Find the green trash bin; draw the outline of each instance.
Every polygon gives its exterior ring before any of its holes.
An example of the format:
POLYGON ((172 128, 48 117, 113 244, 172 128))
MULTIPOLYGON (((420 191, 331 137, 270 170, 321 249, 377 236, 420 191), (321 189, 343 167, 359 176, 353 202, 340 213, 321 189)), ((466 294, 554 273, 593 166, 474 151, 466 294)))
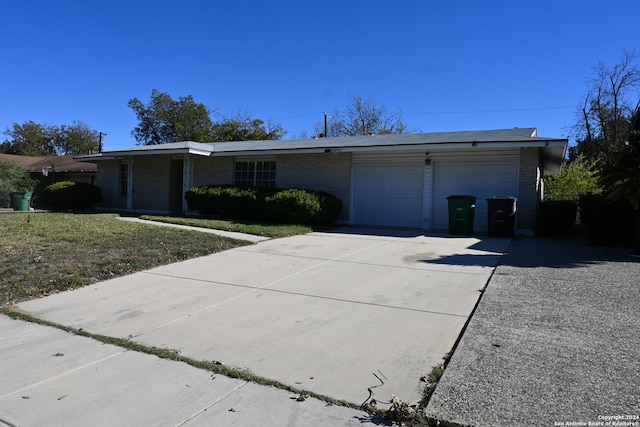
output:
POLYGON ((449 213, 449 234, 454 235, 462 235, 469 236, 473 234, 473 229, 476 203, 476 197, 467 195, 452 195, 447 197, 449 213))
POLYGON ((14 210, 21 211, 29 211, 32 194, 32 192, 12 192, 11 195, 11 204, 14 210))

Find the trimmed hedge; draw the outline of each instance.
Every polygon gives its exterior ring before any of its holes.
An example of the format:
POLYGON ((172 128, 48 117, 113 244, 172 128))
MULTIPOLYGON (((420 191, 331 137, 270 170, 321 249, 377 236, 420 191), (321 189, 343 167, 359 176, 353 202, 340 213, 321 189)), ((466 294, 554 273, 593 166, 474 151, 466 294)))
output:
POLYGON ((607 200, 605 196, 599 195, 589 195, 580 198, 581 220, 585 234, 589 240, 597 244, 604 245, 631 245, 634 234, 634 213, 630 204, 626 201, 622 201, 612 202, 607 200))
POLYGON ((311 191, 299 189, 289 189, 281 191, 266 199, 266 209, 267 219, 275 222, 279 222, 312 225, 324 225, 333 223, 337 219, 342 207, 341 201, 334 196, 328 193, 319 191, 311 191))
POLYGON ((572 201, 565 201, 556 200, 552 201, 543 201, 540 206, 537 228, 537 235, 543 237, 558 237, 564 235, 573 235, 575 232, 577 208, 577 204, 572 201))
POLYGON ((332 224, 338 217, 342 208, 342 202, 334 196, 326 192, 297 189, 279 189, 267 187, 240 187, 226 185, 222 186, 214 186, 194 187, 186 193, 185 198, 191 210, 197 210, 204 215, 218 215, 231 219, 245 219, 286 223, 316 225, 325 225, 332 224))
POLYGON ((265 199, 278 191, 278 189, 262 187, 239 187, 228 185, 221 186, 211 186, 195 187, 186 192, 185 197, 190 209, 199 211, 204 215, 218 215, 235 219, 248 219, 261 220, 265 218, 265 199))
POLYGON ((67 181, 62 181, 50 185, 46 187, 43 193, 46 202, 53 208, 57 210, 82 210, 91 209, 96 203, 101 201, 101 192, 100 188, 92 184, 86 183, 67 181))

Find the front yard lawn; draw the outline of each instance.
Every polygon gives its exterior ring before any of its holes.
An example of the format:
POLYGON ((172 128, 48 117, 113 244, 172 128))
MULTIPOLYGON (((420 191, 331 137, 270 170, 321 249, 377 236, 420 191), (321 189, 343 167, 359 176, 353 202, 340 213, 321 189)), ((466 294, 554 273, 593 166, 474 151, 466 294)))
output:
POLYGON ((0 286, 0 306, 79 287, 161 265, 222 251, 250 243, 199 232, 119 221, 116 214, 32 213, 0 215, 0 286))

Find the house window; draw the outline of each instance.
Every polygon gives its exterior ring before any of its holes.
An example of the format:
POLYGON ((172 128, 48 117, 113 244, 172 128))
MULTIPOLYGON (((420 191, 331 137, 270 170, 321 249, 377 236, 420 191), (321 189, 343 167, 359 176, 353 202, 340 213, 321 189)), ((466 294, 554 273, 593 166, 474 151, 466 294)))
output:
POLYGON ((119 167, 119 193, 120 197, 127 197, 128 185, 128 164, 120 164, 119 167))
POLYGON ((251 161, 247 162, 235 162, 235 184, 239 186, 254 186, 275 187, 276 181, 276 161, 251 161))

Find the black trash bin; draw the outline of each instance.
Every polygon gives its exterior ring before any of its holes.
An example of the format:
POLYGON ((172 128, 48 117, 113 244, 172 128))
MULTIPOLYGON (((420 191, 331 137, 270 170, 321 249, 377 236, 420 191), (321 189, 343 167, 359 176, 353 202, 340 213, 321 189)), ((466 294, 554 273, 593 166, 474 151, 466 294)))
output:
POLYGON ((495 196, 487 199, 488 209, 488 235, 494 237, 513 237, 514 233, 515 217, 517 201, 516 197, 504 196, 495 196))
POLYGON ((474 228, 475 204, 476 200, 476 196, 460 195, 452 195, 447 197, 449 213, 449 234, 456 235, 464 235, 469 236, 473 234, 474 228))

